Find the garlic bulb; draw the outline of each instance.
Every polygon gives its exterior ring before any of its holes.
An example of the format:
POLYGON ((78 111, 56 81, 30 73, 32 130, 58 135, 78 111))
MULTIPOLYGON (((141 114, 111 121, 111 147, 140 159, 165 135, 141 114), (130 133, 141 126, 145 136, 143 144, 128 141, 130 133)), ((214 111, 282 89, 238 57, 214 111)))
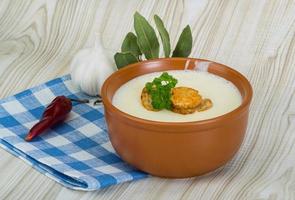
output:
POLYGON ((70 65, 70 71, 72 82, 77 86, 85 93, 91 96, 95 96, 100 94, 101 88, 104 82, 116 69, 115 64, 111 56, 108 54, 106 49, 102 47, 101 43, 96 43, 95 48, 86 48, 79 51, 74 57, 70 65))

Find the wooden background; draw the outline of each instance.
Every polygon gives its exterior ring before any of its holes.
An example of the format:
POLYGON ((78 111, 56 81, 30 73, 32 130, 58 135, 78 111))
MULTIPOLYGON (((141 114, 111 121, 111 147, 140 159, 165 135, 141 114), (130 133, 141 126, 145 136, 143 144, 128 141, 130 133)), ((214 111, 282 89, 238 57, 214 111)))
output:
POLYGON ((2 98, 67 73, 69 64, 74 54, 81 48, 93 46, 96 32, 100 34, 106 47, 114 52, 118 50, 125 34, 133 28, 133 13, 137 10, 151 21, 153 14, 158 14, 162 17, 170 32, 174 47, 181 30, 187 22, 192 26, 194 43, 192 57, 206 58, 229 65, 246 75, 254 87, 254 97, 251 107, 250 120, 246 137, 241 149, 234 159, 223 168, 205 176, 180 180, 171 180, 152 178, 123 184, 95 192, 80 192, 67 189, 36 171, 20 160, 0 148, 0 199, 92 199, 96 198, 107 199, 230 199, 285 199, 295 199, 295 36, 295 0, 197 0, 193 1, 123 0, 104 1, 81 0, 77 1, 71 0, 0 0, 0 97, 2 98))

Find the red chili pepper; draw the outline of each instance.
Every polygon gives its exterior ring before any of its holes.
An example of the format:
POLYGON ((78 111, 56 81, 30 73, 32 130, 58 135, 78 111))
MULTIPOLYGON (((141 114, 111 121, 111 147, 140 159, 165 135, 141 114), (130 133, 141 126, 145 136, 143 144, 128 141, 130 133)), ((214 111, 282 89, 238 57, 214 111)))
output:
POLYGON ((26 141, 30 141, 35 137, 39 135, 47 129, 51 127, 60 122, 64 121, 68 113, 71 111, 72 107, 72 101, 74 101, 82 103, 87 103, 90 101, 86 100, 81 100, 71 99, 64 96, 57 96, 46 108, 39 122, 32 127, 27 135, 25 139, 26 141))

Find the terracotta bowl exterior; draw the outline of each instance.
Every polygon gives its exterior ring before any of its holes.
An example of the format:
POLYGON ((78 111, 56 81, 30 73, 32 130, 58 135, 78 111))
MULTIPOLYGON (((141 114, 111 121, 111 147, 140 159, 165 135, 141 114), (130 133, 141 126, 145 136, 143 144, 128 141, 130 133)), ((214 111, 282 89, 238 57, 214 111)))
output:
POLYGON ((180 178, 196 176, 209 172, 223 165, 233 157, 238 150, 243 140, 246 130, 248 118, 249 108, 252 96, 252 89, 248 80, 238 72, 224 65, 206 60, 190 58, 164 58, 136 63, 125 67, 112 74, 105 82, 102 88, 103 103, 105 108, 105 116, 108 128, 111 143, 116 151, 124 161, 141 170, 156 176, 175 178, 180 178), (190 69, 195 68, 201 62, 210 62, 208 69, 209 72, 222 77, 232 82, 239 90, 242 96, 242 104, 234 110, 224 115, 214 118, 206 120, 190 122, 158 122, 135 117, 121 111, 112 105, 112 98, 117 89, 126 82, 136 77, 144 74, 158 71, 173 70, 183 70, 186 66, 190 69))

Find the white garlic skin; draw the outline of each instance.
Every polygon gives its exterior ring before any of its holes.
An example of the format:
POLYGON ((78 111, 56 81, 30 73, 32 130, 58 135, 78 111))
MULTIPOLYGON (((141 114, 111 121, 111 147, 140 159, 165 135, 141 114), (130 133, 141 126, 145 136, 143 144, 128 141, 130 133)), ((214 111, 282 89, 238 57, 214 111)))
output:
POLYGON ((85 93, 91 96, 95 96, 100 94, 102 86, 104 82, 112 73, 116 71, 116 66, 112 58, 108 52, 104 48, 100 47, 95 47, 93 48, 86 48, 79 51, 74 57, 70 65, 70 71, 72 82, 78 87, 85 93))

